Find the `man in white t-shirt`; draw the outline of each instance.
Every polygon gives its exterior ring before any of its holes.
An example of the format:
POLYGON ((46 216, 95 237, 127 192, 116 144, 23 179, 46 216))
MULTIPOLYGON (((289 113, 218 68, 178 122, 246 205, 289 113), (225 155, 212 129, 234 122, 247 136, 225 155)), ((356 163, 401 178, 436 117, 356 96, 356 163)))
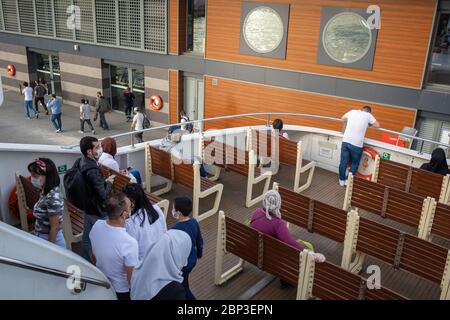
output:
POLYGON ((105 203, 107 214, 107 220, 97 220, 90 232, 89 237, 91 242, 93 255, 92 260, 95 264, 105 275, 110 281, 116 293, 119 300, 129 300, 130 288, 130 283, 134 267, 138 264, 138 242, 126 232, 125 225, 126 219, 130 216, 132 209, 132 204, 129 198, 123 193, 117 193, 108 198, 105 203))
POLYGON ((341 186, 345 186, 347 178, 346 175, 346 167, 348 162, 351 162, 350 172, 354 175, 358 168, 362 154, 365 135, 367 128, 370 127, 379 128, 380 125, 371 113, 371 109, 369 106, 365 106, 360 110, 352 110, 346 113, 341 119, 346 122, 346 127, 341 148, 341 159, 339 169, 339 182, 341 186))
MULTIPOLYGON (((131 130, 138 131, 143 130, 144 128, 144 116, 140 109, 137 107, 135 107, 134 110, 135 114, 136 113, 133 119, 131 126, 131 130)), ((135 134, 138 144, 139 143, 145 142, 143 140, 143 132, 142 132, 135 134)))
POLYGON ((38 114, 33 108, 33 94, 34 90, 33 89, 28 83, 29 82, 23 82, 24 89, 22 91, 22 95, 24 95, 24 108, 28 119, 30 119, 30 115, 29 110, 32 110, 35 116, 35 118, 38 118, 38 114))
POLYGON ((86 99, 81 99, 80 112, 80 129, 79 133, 84 133, 84 125, 86 122, 89 126, 91 130, 92 134, 96 134, 91 121, 90 118, 91 107, 86 99))

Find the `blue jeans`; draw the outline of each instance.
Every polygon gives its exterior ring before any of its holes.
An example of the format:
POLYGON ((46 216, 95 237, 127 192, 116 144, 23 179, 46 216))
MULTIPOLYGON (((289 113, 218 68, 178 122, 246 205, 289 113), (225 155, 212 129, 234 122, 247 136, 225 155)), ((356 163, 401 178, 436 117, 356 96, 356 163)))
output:
MULTIPOLYGON (((66 248, 66 245, 65 238, 64 238, 62 230, 59 230, 56 235, 55 244, 63 248, 66 248)), ((36 233, 36 234, 38 237, 48 241, 49 235, 49 234, 40 233, 36 233)))
POLYGON ((61 115, 61 113, 57 114, 52 114, 51 120, 54 126, 57 130, 62 130, 61 115))
POLYGON ((82 256, 88 261, 92 263, 90 253, 91 255, 92 249, 90 240, 89 235, 93 226, 97 220, 101 219, 99 216, 87 214, 85 211, 83 215, 84 217, 83 229, 82 244, 82 256))
POLYGON ((361 148, 345 142, 343 142, 341 148, 341 157, 339 169, 339 180, 347 180, 346 173, 346 167, 348 162, 351 162, 350 172, 354 175, 358 169, 363 149, 361 148))
POLYGON ((24 103, 24 107, 27 117, 31 117, 30 116, 29 110, 32 110, 35 116, 37 113, 33 107, 33 101, 31 100, 25 100, 24 103))
POLYGON ((104 129, 109 129, 109 128, 108 124, 106 120, 105 113, 101 113, 99 114, 100 120, 100 127, 104 129))

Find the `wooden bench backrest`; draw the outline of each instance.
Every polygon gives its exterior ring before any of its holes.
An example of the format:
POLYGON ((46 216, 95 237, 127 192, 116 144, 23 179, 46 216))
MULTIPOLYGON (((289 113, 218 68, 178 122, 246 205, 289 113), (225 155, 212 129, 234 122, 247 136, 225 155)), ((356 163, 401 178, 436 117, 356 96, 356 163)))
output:
POLYGON ((148 199, 152 205, 154 205, 158 203, 162 200, 161 198, 151 193, 147 192, 145 192, 145 194, 148 199))
POLYGON ((40 197, 40 191, 32 185, 30 181, 26 178, 20 175, 19 177, 22 184, 24 190, 27 207, 31 210, 33 210, 35 204, 36 204, 40 197))
POLYGON ((185 163, 176 164, 175 165, 176 161, 175 159, 174 162, 173 167, 174 177, 173 181, 184 186, 188 188, 193 189, 194 185, 194 175, 193 164, 185 163))
POLYGON ((253 138, 253 140, 251 144, 256 155, 259 156, 271 157, 272 143, 272 133, 271 131, 263 130, 261 131, 257 130, 253 130, 252 140, 253 138), (267 151, 263 152, 264 148, 267 151))
POLYGON ((380 164, 377 182, 385 185, 418 195, 425 198, 429 196, 439 200, 444 176, 434 173, 384 159, 380 159, 380 164))
POLYGON ((263 257, 262 270, 272 274, 292 285, 297 286, 300 266, 300 252, 296 249, 272 237, 263 234, 263 257))
POLYGON ((329 262, 321 263, 315 265, 314 279, 312 291, 313 296, 325 300, 406 300, 407 298, 388 289, 384 288, 369 290, 367 287, 367 280, 356 274, 341 268, 329 262))
POLYGON ((278 190, 281 196, 282 202, 281 210, 282 218, 288 222, 306 229, 310 232, 317 233, 338 242, 344 242, 347 222, 347 212, 345 211, 311 199, 286 188, 280 186, 278 190))
POLYGON ((400 268, 420 276, 426 279, 439 284, 441 283, 448 254, 448 249, 428 241, 416 237, 408 234, 405 237, 403 250, 400 262, 400 268))
POLYGON ((296 166, 297 162, 297 146, 298 142, 297 142, 280 137, 279 140, 279 159, 280 163, 287 165, 294 166, 296 166))
POLYGON ((129 184, 131 179, 127 176, 122 173, 118 172, 107 167, 103 165, 99 165, 105 178, 107 178, 111 175, 115 175, 116 176, 113 183, 113 191, 117 193, 118 192, 123 192, 124 189, 127 184, 129 184))
POLYGON ((148 156, 150 157, 149 161, 151 161, 151 166, 153 174, 161 176, 167 179, 171 180, 173 179, 172 174, 172 166, 171 153, 165 151, 149 145, 146 146, 149 148, 148 156))
POLYGON ((434 173, 417 168, 412 168, 413 172, 412 177, 411 184, 409 192, 420 196, 425 198, 429 196, 434 198, 438 201, 440 198, 441 192, 444 176, 439 174, 434 173))
POLYGON ((225 217, 226 225, 226 248, 227 252, 231 253, 254 265, 258 266, 259 244, 259 233, 255 230, 236 221, 228 217, 225 217))
POLYGON ((375 213, 398 222, 417 228, 419 226, 422 213, 424 198, 398 189, 388 187, 379 183, 372 182, 358 177, 354 177, 353 193, 351 199, 351 205, 370 212, 375 213))
POLYGON ((415 274, 433 282, 440 284, 444 271, 448 253, 448 249, 408 234, 402 234, 399 230, 383 225, 362 217, 360 219, 356 250, 374 257, 396 267, 415 274))
POLYGON ((450 239, 450 206, 439 203, 438 202, 436 209, 432 226, 431 233, 437 235, 446 239, 450 239))
POLYGON ((83 212, 66 199, 65 199, 64 203, 70 216, 71 223, 72 227, 72 229, 75 233, 73 234, 79 234, 83 232, 84 227, 83 220, 84 222, 83 212))
POLYGON ((220 167, 225 167, 230 170, 245 176, 248 176, 249 168, 249 154, 247 151, 241 150, 235 147, 216 140, 214 141, 204 141, 205 155, 204 163, 211 165, 216 165, 220 167))

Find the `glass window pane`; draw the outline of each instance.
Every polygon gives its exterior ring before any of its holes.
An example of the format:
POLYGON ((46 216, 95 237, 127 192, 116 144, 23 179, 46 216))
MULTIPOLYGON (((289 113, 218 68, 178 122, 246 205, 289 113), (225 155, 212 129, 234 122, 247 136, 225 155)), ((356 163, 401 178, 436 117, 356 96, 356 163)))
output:
POLYGON ((119 66, 115 66, 111 65, 111 83, 113 84, 127 87, 129 85, 128 72, 128 68, 119 66))
POLYGON ((60 69, 59 58, 58 56, 51 56, 52 60, 52 69, 53 73, 58 73, 58 74, 60 73, 60 69))
POLYGON ((132 75, 133 79, 132 88, 134 90, 140 90, 144 91, 145 89, 145 80, 144 71, 142 70, 132 69, 132 75))
POLYGON ((192 51, 198 53, 204 53, 206 24, 205 15, 205 0, 188 0, 187 15, 187 51, 192 51))
POLYGON ((38 70, 49 71, 50 71, 50 67, 49 56, 47 55, 39 54, 37 55, 38 61, 38 70))
POLYGON ((439 84, 450 85, 450 52, 449 48, 450 38, 450 13, 441 13, 438 24, 437 33, 435 36, 435 40, 431 56, 430 70, 428 76, 428 82, 433 83, 439 84))

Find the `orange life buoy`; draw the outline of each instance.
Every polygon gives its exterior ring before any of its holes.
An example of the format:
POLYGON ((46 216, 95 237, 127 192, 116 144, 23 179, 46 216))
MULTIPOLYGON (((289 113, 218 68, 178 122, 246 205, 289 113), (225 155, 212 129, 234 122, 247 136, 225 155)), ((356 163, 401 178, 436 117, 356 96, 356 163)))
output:
POLYGON ((16 70, 14 66, 15 65, 9 64, 7 67, 7 74, 10 76, 15 76, 16 72, 16 70))
POLYGON ((157 96, 155 95, 150 97, 150 106, 152 110, 160 110, 163 106, 163 102, 160 96, 157 96))
MULTIPOLYGON (((366 146, 363 146, 363 151, 358 169, 354 176, 356 176, 366 180, 371 180, 375 169, 375 161, 376 157, 378 154, 374 149, 366 146)), ((347 164, 347 167, 350 167, 350 164, 347 164)))

